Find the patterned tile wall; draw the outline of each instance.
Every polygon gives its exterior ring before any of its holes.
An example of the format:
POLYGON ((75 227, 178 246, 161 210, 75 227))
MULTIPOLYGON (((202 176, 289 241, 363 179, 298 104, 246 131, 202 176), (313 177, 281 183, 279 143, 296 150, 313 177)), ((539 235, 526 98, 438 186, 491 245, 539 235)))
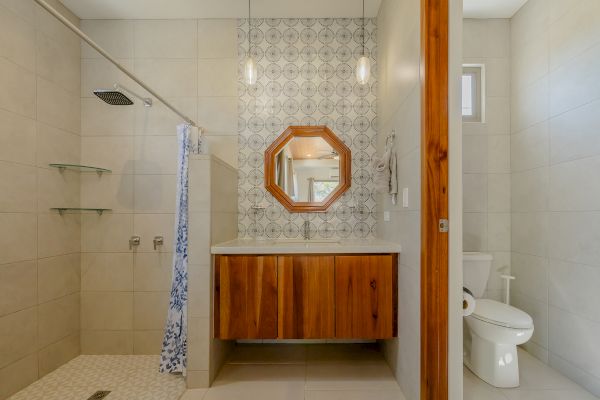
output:
POLYGON ((376 100, 377 81, 376 52, 376 19, 365 20, 365 53, 372 58, 372 79, 366 86, 356 83, 354 68, 362 52, 362 19, 251 19, 251 51, 258 65, 258 82, 248 87, 243 80, 243 65, 248 49, 248 19, 240 19, 238 23, 238 52, 240 63, 238 78, 239 183, 238 187, 239 205, 239 238, 300 238, 304 221, 310 220, 311 236, 322 238, 365 238, 375 236, 375 195, 371 169, 371 159, 375 152, 377 127, 376 100), (327 125, 352 149, 352 187, 325 213, 290 213, 264 189, 264 151, 289 125, 327 125))

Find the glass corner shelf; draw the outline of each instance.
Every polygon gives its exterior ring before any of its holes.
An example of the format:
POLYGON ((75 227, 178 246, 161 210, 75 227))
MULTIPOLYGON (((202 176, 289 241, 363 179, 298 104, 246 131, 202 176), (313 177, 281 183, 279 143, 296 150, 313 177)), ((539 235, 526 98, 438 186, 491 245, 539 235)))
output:
POLYGON ((98 213, 98 215, 102 215, 103 213, 108 211, 112 211, 112 209, 100 208, 85 208, 65 207, 56 207, 50 209, 58 212, 61 216, 65 214, 66 212, 71 211, 76 211, 74 212, 81 211, 79 212, 88 211, 94 211, 98 213))
POLYGON ((76 170, 82 172, 95 172, 100 175, 103 173, 111 173, 112 171, 108 169, 98 167, 82 165, 74 164, 52 163, 48 165, 53 168, 58 168, 61 172, 67 169, 76 170))

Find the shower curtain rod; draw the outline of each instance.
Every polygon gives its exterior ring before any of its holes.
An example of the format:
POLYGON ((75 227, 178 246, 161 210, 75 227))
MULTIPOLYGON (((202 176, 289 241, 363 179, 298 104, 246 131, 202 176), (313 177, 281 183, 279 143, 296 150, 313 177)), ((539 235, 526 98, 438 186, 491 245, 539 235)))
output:
POLYGON ((152 89, 145 83, 122 65, 105 50, 101 47, 92 39, 51 6, 44 0, 35 0, 35 2, 45 9, 62 23, 103 56, 120 70, 144 89, 150 94, 179 116, 186 122, 192 126, 200 128, 194 121, 181 112, 165 99, 152 89))

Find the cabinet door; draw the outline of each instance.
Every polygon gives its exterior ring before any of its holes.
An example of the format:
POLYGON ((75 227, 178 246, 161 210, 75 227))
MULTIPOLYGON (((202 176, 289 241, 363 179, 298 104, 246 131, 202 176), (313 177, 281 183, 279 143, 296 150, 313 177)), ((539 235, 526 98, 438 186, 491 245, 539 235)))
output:
POLYGON ((279 256, 278 261, 278 288, 279 292, 278 335, 279 339, 304 339, 331 338, 335 337, 334 288, 334 256, 279 256))
POLYGON ((277 337, 277 256, 217 256, 215 267, 215 336, 222 339, 273 339, 277 337))
POLYGON ((343 338, 382 339, 394 337, 394 330, 396 307, 393 303, 395 282, 395 275, 393 271, 393 255, 370 255, 360 256, 337 256, 335 261, 336 297, 336 338, 343 338))

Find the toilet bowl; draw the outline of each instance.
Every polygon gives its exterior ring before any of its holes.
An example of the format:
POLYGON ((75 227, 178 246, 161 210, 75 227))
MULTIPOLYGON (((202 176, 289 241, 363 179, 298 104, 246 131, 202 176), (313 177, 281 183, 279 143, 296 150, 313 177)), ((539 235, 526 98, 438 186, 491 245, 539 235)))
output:
POLYGON ((526 342, 531 338, 534 330, 532 318, 524 312, 514 307, 493 300, 479 299, 476 303, 475 311, 465 319, 471 335, 469 351, 464 360, 467 367, 480 378, 493 386, 503 388, 510 388, 519 386, 519 375, 517 346, 526 342))
POLYGON ((534 330, 533 320, 528 314, 517 308, 494 300, 481 298, 485 290, 491 267, 492 256, 484 253, 463 253, 463 276, 464 286, 473 292, 476 299, 474 312, 465 318, 466 326, 464 338, 464 363, 473 373, 492 386, 503 388, 510 388, 519 386, 519 375, 517 346, 526 342, 531 338, 534 330))

